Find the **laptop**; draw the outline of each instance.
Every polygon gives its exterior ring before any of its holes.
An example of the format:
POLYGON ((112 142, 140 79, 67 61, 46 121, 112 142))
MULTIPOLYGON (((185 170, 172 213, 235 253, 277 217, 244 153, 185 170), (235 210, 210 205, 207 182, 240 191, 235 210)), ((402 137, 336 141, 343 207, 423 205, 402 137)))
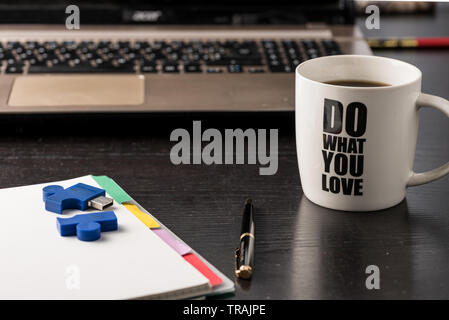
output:
POLYGON ((5 0, 0 5, 0 57, 1 63, 0 86, 0 113, 172 112, 217 111, 223 112, 282 111, 294 111, 294 71, 296 66, 305 60, 327 55, 344 54, 372 54, 359 29, 355 26, 352 1, 341 0, 260 1, 240 0, 213 1, 195 0, 112 0, 92 1, 80 0, 73 3, 62 0, 5 0))

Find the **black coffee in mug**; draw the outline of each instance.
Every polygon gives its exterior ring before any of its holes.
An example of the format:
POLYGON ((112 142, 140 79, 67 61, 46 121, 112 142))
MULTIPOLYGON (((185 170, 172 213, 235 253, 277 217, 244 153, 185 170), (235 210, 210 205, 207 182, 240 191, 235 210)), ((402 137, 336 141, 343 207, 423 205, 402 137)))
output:
POLYGON ((380 82, 371 81, 359 80, 334 80, 332 81, 328 81, 323 83, 328 84, 339 86, 356 87, 384 87, 389 86, 391 85, 386 83, 380 82))

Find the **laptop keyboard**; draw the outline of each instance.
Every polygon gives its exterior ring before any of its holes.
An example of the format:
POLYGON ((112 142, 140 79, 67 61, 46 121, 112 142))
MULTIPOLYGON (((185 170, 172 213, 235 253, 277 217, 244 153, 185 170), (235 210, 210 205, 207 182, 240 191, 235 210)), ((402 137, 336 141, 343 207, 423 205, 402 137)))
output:
POLYGON ((63 73, 206 73, 210 74, 221 73, 262 73, 266 72, 281 73, 294 72, 296 66, 305 60, 327 55, 342 54, 338 45, 333 39, 317 40, 304 39, 306 40, 216 41, 137 41, 133 42, 125 41, 84 41, 78 42, 72 41, 58 42, 54 41, 38 42, 33 41, 0 43, 0 50, 1 71, 8 74, 63 73))

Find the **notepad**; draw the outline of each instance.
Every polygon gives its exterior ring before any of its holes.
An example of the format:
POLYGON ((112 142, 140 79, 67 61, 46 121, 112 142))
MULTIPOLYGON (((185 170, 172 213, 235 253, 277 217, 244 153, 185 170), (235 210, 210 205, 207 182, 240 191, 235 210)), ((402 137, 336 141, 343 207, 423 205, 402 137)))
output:
MULTIPOLYGON (((195 297, 209 294, 229 292, 235 290, 232 282, 196 252, 175 235, 138 204, 116 184, 110 195, 107 188, 97 183, 97 177, 86 176, 79 178, 62 181, 0 190, 0 251, 2 263, 0 265, 0 299, 163 299, 173 299, 195 297), (113 210, 118 218, 118 231, 102 232, 100 241, 84 242, 74 237, 61 237, 56 228, 56 217, 70 217, 84 212, 77 210, 64 210, 63 215, 46 211, 42 199, 42 188, 47 185, 57 184, 66 188, 79 182, 106 189, 107 194, 114 199, 114 205, 107 210, 113 210), (193 263, 184 257, 191 254, 209 269, 214 276, 209 275, 193 263), (117 186, 128 196, 123 198, 116 193, 114 198, 111 194, 118 191, 117 186), (174 245, 167 237, 180 242, 174 245), (215 275, 220 281, 216 282, 215 275), (124 203, 117 202, 116 198, 124 203)), ((87 210, 83 213, 96 212, 96 210, 87 210)))

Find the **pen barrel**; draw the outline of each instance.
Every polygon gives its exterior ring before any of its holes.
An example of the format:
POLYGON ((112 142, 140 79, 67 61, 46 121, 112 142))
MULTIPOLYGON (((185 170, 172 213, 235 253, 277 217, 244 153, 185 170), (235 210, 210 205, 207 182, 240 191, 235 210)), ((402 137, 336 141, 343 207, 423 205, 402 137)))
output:
POLYGON ((244 234, 240 242, 240 245, 239 266, 248 266, 252 268, 253 268, 254 264, 254 247, 255 241, 254 236, 248 234, 244 234))
POLYGON ((242 222, 242 232, 241 232, 239 248, 236 252, 236 268, 235 273, 238 278, 249 280, 252 276, 254 263, 254 249, 255 243, 254 228, 254 219, 253 221, 254 208, 250 199, 248 199, 245 205, 242 222))
POLYGON ((246 266, 253 267, 254 259, 254 245, 255 241, 254 230, 254 208, 251 202, 247 202, 245 206, 244 211, 242 222, 242 226, 240 240, 240 249, 239 266, 246 266))
POLYGON ((248 203, 245 206, 243 215, 241 231, 241 235, 245 234, 246 233, 250 233, 254 235, 254 208, 252 204, 248 203))

